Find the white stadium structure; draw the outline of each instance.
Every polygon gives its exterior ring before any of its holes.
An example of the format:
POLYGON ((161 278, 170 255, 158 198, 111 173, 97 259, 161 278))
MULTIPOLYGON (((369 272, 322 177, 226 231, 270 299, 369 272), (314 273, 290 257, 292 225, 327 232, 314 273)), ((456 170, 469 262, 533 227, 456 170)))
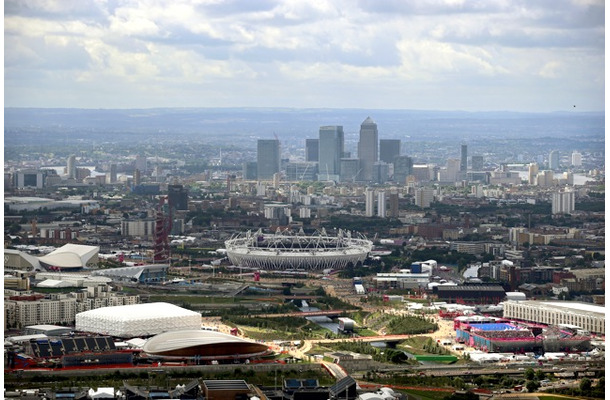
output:
POLYGON ((328 236, 324 230, 311 236, 305 235, 302 231, 296 235, 286 231, 282 232, 278 231, 274 234, 265 234, 260 230, 255 233, 250 231, 233 237, 225 242, 228 259, 236 266, 268 270, 278 270, 301 269, 309 270, 336 269, 345 268, 350 262, 354 265, 364 260, 373 247, 373 243, 360 235, 353 235, 348 231, 339 230, 337 236, 328 236))
POLYGON ((81 332, 97 333, 116 337, 129 338, 143 336, 151 336, 169 331, 195 329, 201 329, 201 314, 168 303, 159 302, 100 308, 76 314, 75 330, 81 332))
POLYGON ((144 345, 142 350, 146 353, 152 355, 168 357, 196 357, 202 360, 209 360, 230 358, 231 359, 241 359, 260 356, 268 354, 269 350, 266 345, 223 333, 203 330, 187 330, 166 332, 155 336, 149 339, 144 345))

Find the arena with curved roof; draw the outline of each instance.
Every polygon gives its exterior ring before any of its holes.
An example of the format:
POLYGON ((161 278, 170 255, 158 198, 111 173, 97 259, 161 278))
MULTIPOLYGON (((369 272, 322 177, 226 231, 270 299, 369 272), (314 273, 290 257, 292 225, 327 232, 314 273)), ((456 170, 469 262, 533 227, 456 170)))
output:
POLYGON ((181 330, 179 331, 171 331, 160 334, 153 337, 148 340, 143 347, 144 352, 151 355, 167 357, 196 357, 202 360, 235 359, 244 359, 266 355, 270 352, 269 348, 263 344, 246 340, 235 336, 213 331, 199 330, 181 330))
POLYGON ((351 263, 355 265, 364 260, 373 247, 373 243, 362 235, 353 234, 349 231, 339 230, 337 236, 329 236, 324 229, 311 236, 305 235, 302 230, 296 234, 286 231, 278 231, 274 234, 265 234, 259 229, 255 234, 250 231, 233 237, 225 242, 228 259, 235 265, 251 268, 273 270, 302 269, 310 270, 333 269, 342 269, 351 263))

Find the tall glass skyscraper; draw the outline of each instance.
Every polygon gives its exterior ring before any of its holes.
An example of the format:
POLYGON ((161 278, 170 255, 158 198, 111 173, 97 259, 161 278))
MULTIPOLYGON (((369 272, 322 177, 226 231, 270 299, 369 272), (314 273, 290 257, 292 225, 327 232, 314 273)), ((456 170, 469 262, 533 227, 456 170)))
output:
POLYGON ((361 124, 360 135, 360 139, 358 145, 358 157, 361 161, 362 175, 364 181, 371 181, 373 178, 373 164, 378 161, 378 132, 377 125, 369 116, 367 119, 361 124))
POLYGON ((467 160, 468 156, 467 145, 462 143, 461 147, 461 151, 460 168, 459 167, 460 172, 464 172, 467 171, 467 160))
POLYGON ((262 139, 257 141, 257 179, 260 180, 272 179, 274 174, 280 172, 280 165, 281 160, 280 155, 280 142, 276 139, 270 140, 262 139))
POLYGON ((342 126, 321 126, 319 132, 319 165, 318 169, 319 173, 319 180, 323 181, 330 180, 338 181, 339 180, 341 160, 344 152, 344 134, 342 126))
POLYGON ((306 139, 305 156, 305 161, 310 162, 315 162, 319 161, 319 139, 306 139))

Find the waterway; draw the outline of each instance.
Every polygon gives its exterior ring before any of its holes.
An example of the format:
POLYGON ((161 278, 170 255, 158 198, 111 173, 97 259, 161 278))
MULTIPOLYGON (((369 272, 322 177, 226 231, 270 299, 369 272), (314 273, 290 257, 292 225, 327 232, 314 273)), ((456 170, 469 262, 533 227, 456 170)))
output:
MULTIPOLYGON (((310 317, 306 317, 306 321, 307 320, 316 324, 323 328, 327 329, 336 334, 340 333, 339 332, 339 324, 332 321, 332 319, 326 316, 314 316, 310 317)), ((315 307, 310 307, 304 299, 302 302, 302 307, 298 308, 303 312, 307 312, 320 311, 320 309, 315 307)))

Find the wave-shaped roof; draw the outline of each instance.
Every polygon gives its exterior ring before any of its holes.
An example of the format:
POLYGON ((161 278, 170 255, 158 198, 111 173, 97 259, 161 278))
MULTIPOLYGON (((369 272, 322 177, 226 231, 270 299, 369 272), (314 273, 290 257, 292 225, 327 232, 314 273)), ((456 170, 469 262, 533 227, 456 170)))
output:
POLYGON ((268 347, 262 344, 254 342, 231 335, 214 331, 196 330, 181 330, 179 331, 171 331, 159 334, 149 339, 143 347, 143 351, 150 354, 167 355, 195 355, 216 357, 219 356, 247 356, 268 351, 268 347))

